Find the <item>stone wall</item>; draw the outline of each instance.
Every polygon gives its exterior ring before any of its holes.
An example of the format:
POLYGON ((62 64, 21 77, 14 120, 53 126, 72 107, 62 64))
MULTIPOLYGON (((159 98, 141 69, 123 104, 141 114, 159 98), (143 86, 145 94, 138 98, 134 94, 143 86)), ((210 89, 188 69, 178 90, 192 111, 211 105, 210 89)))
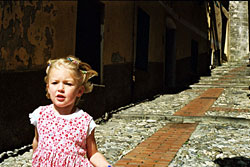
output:
POLYGON ((229 38, 230 44, 229 42, 230 52, 230 57, 229 61, 233 61, 242 62, 248 61, 249 57, 248 55, 249 51, 249 38, 248 19, 248 1, 230 1, 229 4, 230 24, 230 34, 229 38))

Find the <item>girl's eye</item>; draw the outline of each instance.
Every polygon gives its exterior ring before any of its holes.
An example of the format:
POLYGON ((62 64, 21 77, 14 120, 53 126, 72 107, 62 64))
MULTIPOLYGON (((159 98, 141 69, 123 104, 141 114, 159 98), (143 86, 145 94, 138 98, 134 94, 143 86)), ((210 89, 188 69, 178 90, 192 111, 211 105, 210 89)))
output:
POLYGON ((56 82, 52 82, 53 83, 50 83, 54 85, 58 83, 56 82))
POLYGON ((65 83, 66 85, 71 86, 72 86, 72 83, 65 83))

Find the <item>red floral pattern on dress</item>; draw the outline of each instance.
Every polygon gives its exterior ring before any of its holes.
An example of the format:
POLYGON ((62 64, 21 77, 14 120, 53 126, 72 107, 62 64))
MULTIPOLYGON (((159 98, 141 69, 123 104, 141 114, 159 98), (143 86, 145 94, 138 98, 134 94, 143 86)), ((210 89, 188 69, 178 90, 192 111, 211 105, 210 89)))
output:
POLYGON ((62 117, 56 115, 53 110, 53 105, 46 106, 40 107, 39 117, 37 123, 37 128, 39 136, 39 140, 37 148, 33 154, 32 161, 32 166, 35 167, 82 167, 93 167, 93 166, 86 157, 86 140, 89 123, 93 118, 85 112, 82 112, 81 116, 73 117, 75 118, 66 119, 62 117))

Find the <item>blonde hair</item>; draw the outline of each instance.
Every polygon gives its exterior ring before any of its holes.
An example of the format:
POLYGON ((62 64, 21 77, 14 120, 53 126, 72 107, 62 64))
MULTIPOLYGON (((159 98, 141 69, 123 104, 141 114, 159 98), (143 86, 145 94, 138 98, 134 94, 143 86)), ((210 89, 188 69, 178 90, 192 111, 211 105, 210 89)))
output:
MULTIPOLYGON (((78 86, 83 86, 84 88, 84 93, 89 93, 92 91, 93 87, 93 84, 88 80, 91 78, 98 75, 98 73, 94 70, 92 69, 90 65, 84 62, 83 62, 74 56, 72 55, 70 55, 65 58, 53 59, 48 60, 48 65, 46 71, 46 75, 44 79, 45 83, 48 84, 49 80, 50 71, 54 68, 57 68, 62 67, 70 70, 73 74, 78 86)), ((50 98, 50 96, 46 86, 46 95, 49 100, 50 98)), ((80 98, 76 100, 78 102, 80 98)))

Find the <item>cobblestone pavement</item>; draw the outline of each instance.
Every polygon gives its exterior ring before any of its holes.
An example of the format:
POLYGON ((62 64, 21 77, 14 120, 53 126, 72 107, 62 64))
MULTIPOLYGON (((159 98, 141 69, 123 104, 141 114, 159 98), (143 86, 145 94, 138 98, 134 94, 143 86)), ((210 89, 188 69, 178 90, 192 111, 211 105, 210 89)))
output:
MULTIPOLYGON (((134 163, 135 166, 158 166, 175 166, 216 167, 219 160, 226 158, 243 157, 250 160, 250 140, 249 136, 250 132, 250 105, 248 96, 249 92, 250 67, 245 64, 224 63, 224 64, 212 70, 211 76, 201 77, 199 82, 190 86, 191 88, 176 94, 170 94, 158 95, 153 100, 149 100, 136 104, 132 104, 123 107, 113 112, 112 117, 106 121, 95 120, 98 124, 95 135, 99 149, 105 156, 109 162, 118 166, 132 166, 131 162, 124 161, 124 165, 118 164, 124 160, 131 153, 138 149, 143 147, 147 141, 152 141, 151 138, 157 134, 167 134, 171 135, 169 129, 179 127, 173 132, 177 134, 177 132, 185 129, 186 125, 194 125, 195 128, 191 131, 187 141, 187 138, 176 150, 170 159, 165 160, 165 162, 152 159, 151 165, 144 164, 145 157, 135 156, 134 163), (203 116, 185 116, 175 114, 179 111, 196 99, 210 88, 222 88, 224 89, 220 95, 206 111, 203 116), (166 129, 166 133, 159 133, 166 129)), ((26 167, 31 166, 32 149, 21 155, 15 156, 11 156, 0 163, 0 167, 26 167)), ((17 150, 6 152, 0 154, 0 158, 7 155, 14 155, 17 150)), ((155 147, 154 142, 150 145, 155 147)))

